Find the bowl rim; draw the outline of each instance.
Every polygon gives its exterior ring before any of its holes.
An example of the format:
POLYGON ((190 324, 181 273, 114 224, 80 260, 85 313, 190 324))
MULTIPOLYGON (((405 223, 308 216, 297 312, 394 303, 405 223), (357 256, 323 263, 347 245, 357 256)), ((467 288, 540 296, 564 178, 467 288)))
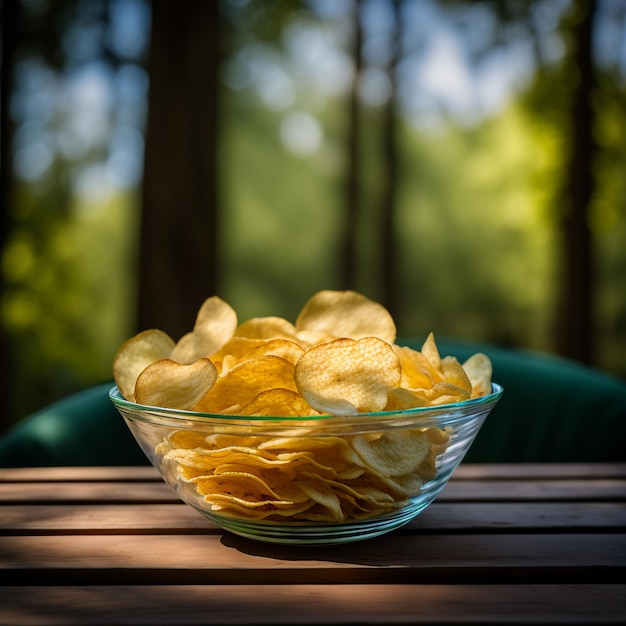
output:
POLYGON ((145 412, 155 414, 161 414, 170 418, 178 418, 187 420, 212 421, 216 420, 233 422, 266 422, 275 423, 304 422, 311 423, 332 420, 354 420, 364 418, 383 420, 392 420, 400 418, 434 417, 458 411, 471 414, 482 408, 492 408, 500 399, 504 391, 503 386, 492 381, 491 393, 475 398, 459 402, 391 411, 365 412, 352 415, 327 414, 310 416, 248 416, 201 412, 140 404, 126 399, 122 395, 117 385, 112 386, 108 394, 111 401, 118 409, 136 412, 145 412))

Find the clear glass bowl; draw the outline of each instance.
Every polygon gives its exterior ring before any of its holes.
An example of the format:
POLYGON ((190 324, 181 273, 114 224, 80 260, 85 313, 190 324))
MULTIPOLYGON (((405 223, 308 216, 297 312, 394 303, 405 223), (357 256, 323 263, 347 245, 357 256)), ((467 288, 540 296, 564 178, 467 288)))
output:
POLYGON ((273 543, 313 545, 353 542, 385 534, 406 524, 428 506, 444 487, 470 447, 483 423, 502 395, 503 387, 494 383, 490 395, 455 404, 352 416, 290 417, 244 417, 208 414, 138 405, 123 398, 117 387, 111 388, 110 397, 147 457, 181 499, 222 528, 247 538, 273 543))

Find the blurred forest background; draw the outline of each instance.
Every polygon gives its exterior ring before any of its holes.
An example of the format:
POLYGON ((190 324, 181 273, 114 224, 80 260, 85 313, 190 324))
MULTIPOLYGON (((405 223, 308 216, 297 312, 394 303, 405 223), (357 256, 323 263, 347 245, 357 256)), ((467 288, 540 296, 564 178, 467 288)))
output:
POLYGON ((2 427, 72 391, 111 379, 111 361, 121 342, 139 330, 157 326, 177 338, 191 328, 201 301, 216 293, 229 302, 243 320, 256 315, 280 315, 292 320, 310 295, 322 288, 353 288, 387 305, 396 319, 400 335, 454 337, 561 354, 626 379, 626 3, 620 0, 185 0, 2 0, 2 170, 0 323, 2 328, 2 427))

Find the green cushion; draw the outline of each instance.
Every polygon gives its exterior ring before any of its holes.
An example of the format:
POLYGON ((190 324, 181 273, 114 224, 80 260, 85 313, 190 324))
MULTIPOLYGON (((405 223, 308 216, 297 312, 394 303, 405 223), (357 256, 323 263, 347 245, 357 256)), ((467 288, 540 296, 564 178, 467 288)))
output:
POLYGON ((82 391, 52 404, 20 422, 0 439, 0 467, 82 466, 93 465, 140 465, 149 463, 128 429, 123 419, 108 397, 108 391, 114 385, 110 382, 82 391))
MULTIPOLYGON (((545 355, 447 339, 437 339, 442 356, 450 354, 462 361, 478 350, 488 355, 494 365, 494 381, 505 387, 503 397, 486 421, 464 462, 596 462, 625 460, 624 443, 626 439, 626 384, 600 372, 566 360, 545 355)), ((108 397, 111 382, 81 392, 55 403, 22 421, 0 439, 0 467, 30 466, 141 465, 149 463, 108 397)), ((398 343, 420 349, 422 341, 399 338, 398 343)))
MULTIPOLYGON (((503 396, 486 421, 465 458, 465 462, 605 462, 626 460, 626 383, 599 371, 565 359, 533 352, 508 349, 444 338, 436 341, 441 355, 452 355, 463 361, 476 351, 484 352, 493 362, 493 380, 504 387, 503 396)), ((398 343, 420 349, 422 341, 399 339, 398 343)))

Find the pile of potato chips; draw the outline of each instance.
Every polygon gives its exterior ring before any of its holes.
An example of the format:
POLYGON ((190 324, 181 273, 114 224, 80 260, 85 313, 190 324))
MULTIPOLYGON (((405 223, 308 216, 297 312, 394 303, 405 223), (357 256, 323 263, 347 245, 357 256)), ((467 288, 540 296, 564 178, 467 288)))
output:
MULTIPOLYGON (((314 295, 304 306, 294 324, 280 317, 258 317, 239 324, 235 311, 217 296, 206 299, 199 312, 193 330, 176 342, 156 328, 139 333, 120 347, 113 364, 114 379, 123 397, 143 405, 237 416, 296 417, 310 420, 322 416, 351 416, 365 413, 395 411, 460 402, 488 394, 491 390, 492 365, 484 354, 476 354, 462 364, 452 356, 441 357, 431 332, 420 351, 396 345, 396 326, 388 310, 355 291, 322 291, 314 295)), ((177 479, 193 486, 215 512, 250 520, 283 520, 339 522, 366 518, 400 509, 436 472, 436 457, 447 448, 450 433, 436 427, 336 435, 309 428, 289 431, 289 436, 263 435, 257 426, 247 434, 210 430, 175 430, 155 450, 164 463, 174 465, 177 479)))

